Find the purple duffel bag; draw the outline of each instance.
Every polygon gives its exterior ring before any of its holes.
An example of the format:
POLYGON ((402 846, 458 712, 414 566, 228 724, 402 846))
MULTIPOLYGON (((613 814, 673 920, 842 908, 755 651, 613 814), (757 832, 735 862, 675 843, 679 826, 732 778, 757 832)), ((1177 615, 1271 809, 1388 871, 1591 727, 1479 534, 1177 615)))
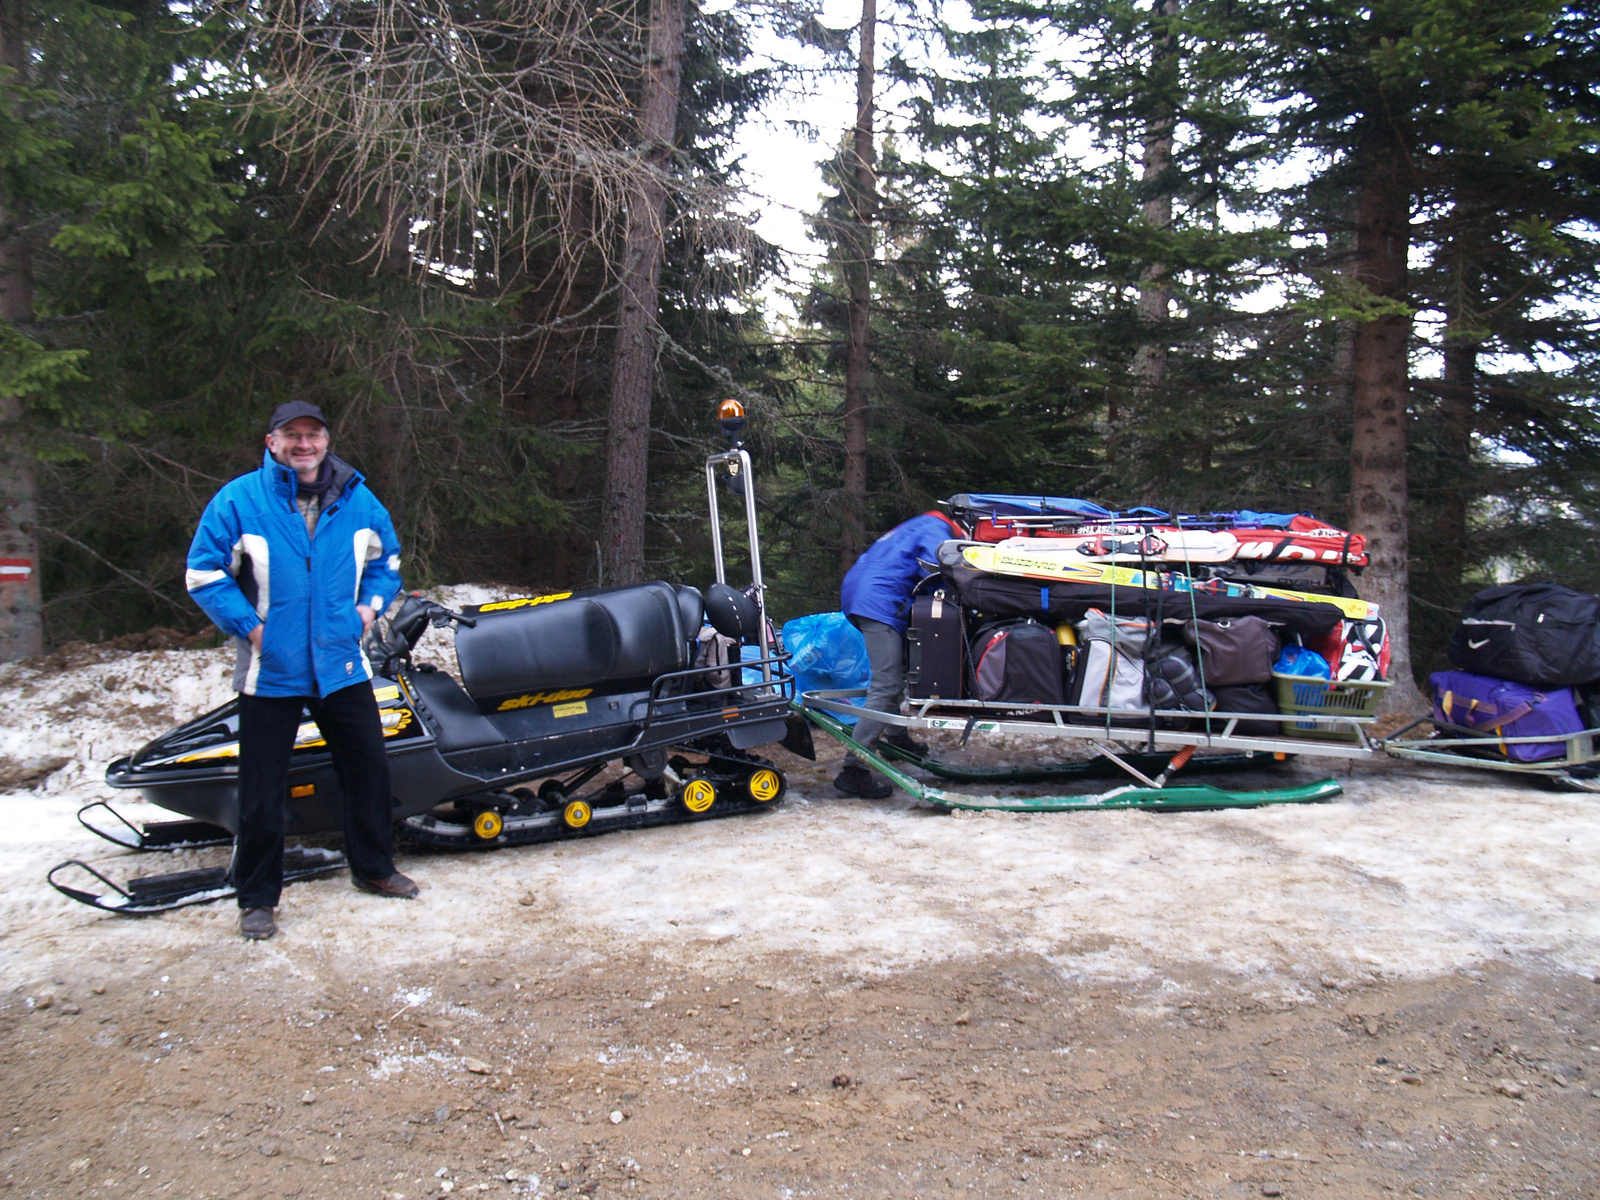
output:
POLYGON ((1548 736, 1556 740, 1547 743, 1499 744, 1498 751, 1512 761, 1528 763, 1562 759, 1566 754, 1565 738, 1586 728, 1570 687, 1539 689, 1528 685, 1461 671, 1445 671, 1430 676, 1434 705, 1433 721, 1507 738, 1548 736))

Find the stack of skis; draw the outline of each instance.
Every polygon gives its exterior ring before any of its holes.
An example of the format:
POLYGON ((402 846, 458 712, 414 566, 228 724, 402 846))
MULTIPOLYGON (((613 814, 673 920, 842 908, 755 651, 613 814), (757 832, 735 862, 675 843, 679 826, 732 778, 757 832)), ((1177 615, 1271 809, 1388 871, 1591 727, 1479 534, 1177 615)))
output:
POLYGON ((1345 582, 1347 573, 1358 574, 1368 564, 1364 539, 1304 513, 1286 514, 1242 510, 1191 515, 1148 508, 1114 511, 1088 501, 1066 498, 963 493, 943 502, 953 517, 971 529, 973 540, 1010 547, 1021 545, 1074 551, 1087 561, 1160 563, 1198 578, 1240 579, 1266 585, 1355 595, 1345 582))
MULTIPOLYGON (((1377 606, 1358 598, 1348 579, 1367 563, 1363 539, 1307 515, 1252 512, 1185 514, 1149 509, 1114 511, 1080 499, 963 493, 943 503, 972 536, 941 547, 936 574, 924 581, 914 598, 908 637, 911 654, 910 688, 913 698, 1078 706, 1128 712, 1166 729, 1204 724, 1211 713, 1369 716, 1388 665, 1387 637, 1377 606)), ((1313 720, 1283 731, 1275 719, 1239 725, 1238 734, 1337 736, 1313 720)))
POLYGON ((1549 763, 1567 756, 1566 738, 1596 725, 1590 702, 1600 700, 1600 598, 1554 584, 1501 585, 1480 591, 1469 601, 1448 645, 1448 657, 1455 670, 1430 675, 1433 704, 1432 722, 1440 731, 1483 740, 1480 753, 1519 763, 1549 763))

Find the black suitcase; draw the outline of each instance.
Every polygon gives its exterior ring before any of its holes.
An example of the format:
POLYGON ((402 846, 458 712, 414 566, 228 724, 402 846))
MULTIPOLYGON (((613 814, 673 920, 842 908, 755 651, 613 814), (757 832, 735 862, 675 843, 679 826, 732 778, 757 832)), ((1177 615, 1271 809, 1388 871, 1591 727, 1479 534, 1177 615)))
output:
POLYGON ((909 694, 914 699, 961 699, 964 691, 964 661, 965 645, 960 607, 942 588, 933 592, 914 596, 907 633, 908 653, 907 681, 909 694))

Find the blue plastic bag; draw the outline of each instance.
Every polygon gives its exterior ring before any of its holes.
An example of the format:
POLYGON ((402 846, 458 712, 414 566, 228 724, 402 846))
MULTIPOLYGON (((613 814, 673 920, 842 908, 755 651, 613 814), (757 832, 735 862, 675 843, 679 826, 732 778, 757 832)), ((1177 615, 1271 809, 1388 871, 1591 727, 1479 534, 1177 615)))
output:
MULTIPOLYGON (((870 682, 870 664, 862 635, 841 612, 808 614, 785 623, 781 632, 783 644, 791 656, 790 669, 796 678, 796 695, 812 691, 865 688, 870 682)), ((846 723, 853 724, 856 717, 838 717, 846 723)), ((851 701, 858 706, 864 697, 851 701)))
POLYGON ((1331 679, 1332 672, 1329 664, 1323 656, 1308 648, 1295 643, 1285 643, 1271 669, 1277 673, 1301 677, 1331 679))

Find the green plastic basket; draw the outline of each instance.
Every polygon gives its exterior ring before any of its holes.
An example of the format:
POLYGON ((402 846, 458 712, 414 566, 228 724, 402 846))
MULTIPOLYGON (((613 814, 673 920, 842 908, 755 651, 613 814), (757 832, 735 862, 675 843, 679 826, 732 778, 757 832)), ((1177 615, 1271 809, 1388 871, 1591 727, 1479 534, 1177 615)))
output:
MULTIPOLYGON (((1284 674, 1273 671, 1279 711, 1285 715, 1304 716, 1340 716, 1372 718, 1383 691, 1391 686, 1391 682, 1345 681, 1331 682, 1327 679, 1284 674)), ((1360 737, 1353 729, 1332 727, 1310 722, 1285 722, 1284 731, 1288 736, 1355 743, 1360 737)))

